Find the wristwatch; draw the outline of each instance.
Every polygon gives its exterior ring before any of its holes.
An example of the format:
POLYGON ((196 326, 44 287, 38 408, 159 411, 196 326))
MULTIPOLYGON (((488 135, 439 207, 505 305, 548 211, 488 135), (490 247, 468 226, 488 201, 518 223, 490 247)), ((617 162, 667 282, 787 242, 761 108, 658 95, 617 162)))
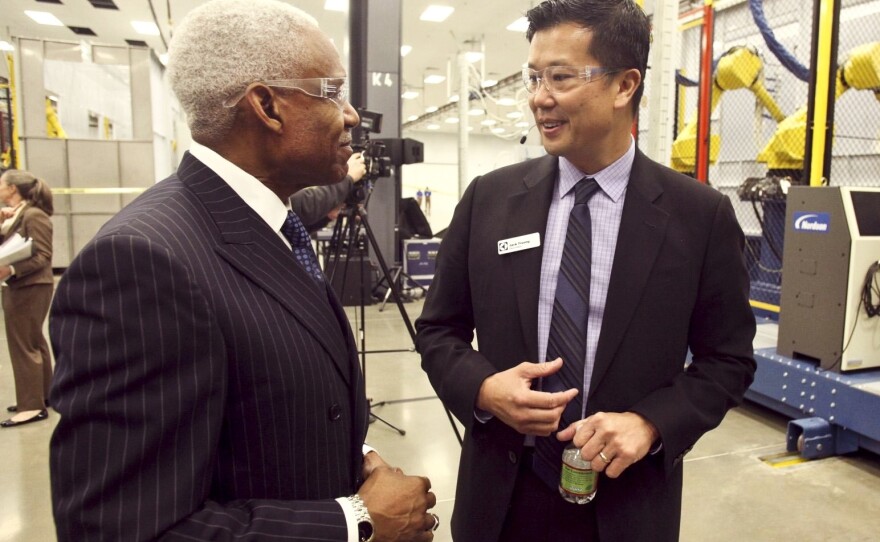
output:
POLYGON ((373 522, 369 514, 368 510, 360 496, 357 493, 347 497, 354 511, 356 522, 357 520, 358 538, 359 542, 372 542, 374 539, 374 529, 373 522))

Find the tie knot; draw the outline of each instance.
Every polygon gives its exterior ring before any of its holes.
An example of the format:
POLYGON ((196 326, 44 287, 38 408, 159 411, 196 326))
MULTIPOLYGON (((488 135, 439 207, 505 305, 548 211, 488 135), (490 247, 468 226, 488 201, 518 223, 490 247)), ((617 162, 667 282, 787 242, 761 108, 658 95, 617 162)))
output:
POLYGON ((290 243, 293 248, 302 248, 310 245, 310 238, 307 231, 300 218, 292 211, 288 211, 287 216, 281 228, 281 232, 290 243))
POLYGON ((599 186, 594 178, 584 177, 574 186, 575 198, 575 205, 586 204, 593 195, 597 192, 599 186))

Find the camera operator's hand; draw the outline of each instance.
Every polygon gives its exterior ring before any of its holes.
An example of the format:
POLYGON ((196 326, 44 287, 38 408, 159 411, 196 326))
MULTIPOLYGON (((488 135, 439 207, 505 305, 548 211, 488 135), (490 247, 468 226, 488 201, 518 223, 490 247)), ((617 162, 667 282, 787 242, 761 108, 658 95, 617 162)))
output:
POLYGON ((358 182, 363 178, 366 173, 366 167, 363 155, 362 153, 353 153, 348 161, 348 175, 352 178, 354 183, 358 182))

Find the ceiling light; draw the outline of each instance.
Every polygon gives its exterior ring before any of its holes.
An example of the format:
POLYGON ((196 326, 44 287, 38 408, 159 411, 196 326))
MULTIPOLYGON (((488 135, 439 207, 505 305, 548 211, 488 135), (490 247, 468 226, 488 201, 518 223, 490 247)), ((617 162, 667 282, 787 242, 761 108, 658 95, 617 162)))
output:
POLYGON ((486 119, 482 121, 481 120, 481 125, 486 126, 493 126, 498 123, 497 122, 496 120, 492 119, 486 119))
POLYGON ((55 26, 65 26, 54 14, 48 12, 25 10, 26 15, 39 24, 55 26))
POLYGON ((419 92, 417 91, 409 90, 404 92, 401 96, 403 99, 410 100, 417 98, 419 96, 419 92))
POLYGON ((157 26, 154 22, 148 21, 131 21, 131 25, 137 33, 144 35, 152 35, 159 36, 159 30, 157 26))
POLYGON ((480 108, 469 109, 468 114, 471 116, 480 116, 485 114, 485 110, 484 110, 480 108))
POLYGON ((472 63, 482 60, 483 56, 484 56, 482 52, 465 52, 465 58, 467 62, 472 63))
POLYGON ((440 125, 438 124, 433 124, 433 123, 428 125, 425 127, 429 130, 438 130, 440 129, 440 125))
POLYGON ((408 122, 411 122, 416 120, 420 117, 417 115, 410 115, 407 119, 408 122))
POLYGON ((401 57, 405 57, 412 51, 413 47, 410 45, 403 45, 400 47, 400 51, 401 57))
POLYGON ((438 74, 430 74, 423 79, 426 84, 437 84, 441 83, 446 80, 445 76, 438 74))
POLYGON ((439 108, 436 106, 430 106, 426 108, 426 113, 428 113, 428 114, 436 112, 439 108))
POLYGON ((324 9, 328 11, 347 12, 348 10, 348 0, 325 0, 324 9))
POLYGON ((457 103, 459 100, 459 95, 457 94, 453 94, 455 95, 450 96, 449 101, 452 103, 457 103))
POLYGON ((502 127, 496 127, 491 130, 493 134, 494 133, 497 134, 501 134, 505 132, 505 129, 502 127))
POLYGON ((483 88, 486 88, 494 86, 498 83, 498 81, 494 79, 485 79, 487 80, 483 80, 481 84, 483 88))
POLYGON ((472 132, 474 129, 474 127, 470 126, 468 126, 467 130, 468 132, 472 132))
POLYGON ((0 41, 0 51, 7 51, 11 52, 15 50, 12 44, 6 41, 0 41))
POLYGON ((502 98, 497 101, 498 105, 505 106, 512 106, 516 105, 516 100, 512 98, 508 97, 504 98, 502 98))
POLYGON ((511 31, 523 33, 527 31, 529 26, 528 18, 522 17, 509 24, 506 29, 511 31))
POLYGON ((445 122, 449 124, 455 124, 459 123, 459 118, 457 117, 449 117, 445 119, 445 122))
POLYGON ((521 128, 525 128, 529 127, 529 123, 525 121, 523 121, 516 123, 515 126, 521 128))
POLYGON ((443 22, 454 12, 454 8, 449 6, 435 5, 429 5, 421 15, 419 20, 434 22, 443 22))
POLYGON ((514 111, 507 114, 506 117, 512 119, 518 119, 522 117, 523 113, 519 111, 514 111))

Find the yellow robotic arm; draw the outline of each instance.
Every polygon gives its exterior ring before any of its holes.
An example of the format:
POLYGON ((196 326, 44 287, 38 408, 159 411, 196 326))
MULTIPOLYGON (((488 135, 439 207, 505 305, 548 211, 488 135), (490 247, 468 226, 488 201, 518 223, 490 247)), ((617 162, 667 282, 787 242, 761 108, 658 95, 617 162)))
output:
MULTIPOLYGON (((760 103, 773 117, 778 122, 783 121, 784 115, 763 84, 763 63, 755 48, 739 46, 730 49, 720 57, 715 72, 709 113, 715 110, 723 93, 730 90, 747 89, 753 92, 760 103)), ((692 117, 673 143, 672 154, 672 168, 680 172, 691 173, 695 172, 696 162, 697 112, 692 117)), ((710 137, 710 163, 715 163, 720 147, 720 137, 713 133, 710 137)))
MULTIPOLYGON (((803 170, 806 141, 807 106, 803 106, 781 122, 773 136, 758 156, 758 162, 766 163, 770 170, 786 169, 791 170, 803 170)), ((880 42, 873 42, 856 47, 850 51, 848 60, 838 69, 835 86, 835 100, 851 88, 859 90, 871 90, 880 102, 880 42)))
POLYGON ((66 139, 67 135, 58 118, 56 109, 51 100, 47 97, 45 100, 45 107, 47 126, 47 134, 49 138, 55 138, 66 139))

